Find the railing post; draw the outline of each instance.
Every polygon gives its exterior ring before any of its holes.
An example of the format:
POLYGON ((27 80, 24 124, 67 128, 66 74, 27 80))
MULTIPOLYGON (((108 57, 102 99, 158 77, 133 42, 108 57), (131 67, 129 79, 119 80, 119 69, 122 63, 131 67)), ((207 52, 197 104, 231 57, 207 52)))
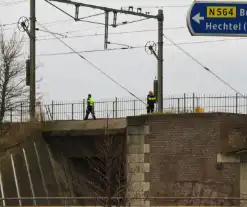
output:
MULTIPOLYGON (((200 103, 200 98, 198 97, 196 97, 196 107, 201 107, 199 103, 200 103)), ((203 105, 202 107, 204 107, 203 105)))
POLYGON ((82 112, 83 116, 83 120, 85 116, 85 105, 86 103, 84 98, 83 100, 83 114, 82 112))
MULTIPOLYGON (((107 119, 111 118, 109 117, 111 113, 112 113, 113 118, 114 118, 114 112, 113 114, 110 109, 110 114, 109 111, 109 105, 107 100, 106 102, 102 102, 108 104, 106 106, 106 117, 107 119)), ((105 113, 103 113, 103 117, 104 115, 105 113)), ((114 106, 114 101, 113 104, 114 106)))
POLYGON ((23 116, 22 118, 23 114, 23 105, 21 101, 21 124, 23 121, 23 116))
POLYGON ((118 116, 118 112, 117 114, 118 110, 118 100, 116 96, 115 98, 115 106, 116 104, 115 109, 115 118, 119 117, 118 116))
POLYGON ((192 98, 194 99, 192 101, 193 113, 195 112, 195 94, 194 92, 192 98))
POLYGON ((72 120, 74 120, 74 103, 72 103, 72 110, 71 108, 72 112, 72 120))
POLYGON ((178 115, 180 112, 180 98, 178 98, 178 115))
POLYGON ((13 122, 12 111, 14 109, 10 108, 10 122, 12 123, 13 122))
POLYGON ((54 101, 52 99, 51 110, 51 117, 53 121, 54 119, 54 101))
POLYGON ((186 93, 184 93, 184 98, 183 96, 184 102, 184 114, 186 111, 186 93))
POLYGON ((136 116, 136 100, 134 100, 133 104, 135 105, 133 107, 134 111, 134 116, 136 116))
POLYGON ((235 108, 237 114, 238 112, 238 93, 236 93, 236 110, 235 108))
MULTIPOLYGON (((112 108, 113 112, 112 110, 113 117, 114 119, 115 113, 115 101, 113 101, 112 105, 113 103, 113 110, 112 108)), ((108 105, 107 104, 107 109, 108 109, 108 105)), ((108 115, 107 114, 107 116, 108 116, 108 115)), ((107 110, 107 111, 108 111, 108 110, 107 110)))

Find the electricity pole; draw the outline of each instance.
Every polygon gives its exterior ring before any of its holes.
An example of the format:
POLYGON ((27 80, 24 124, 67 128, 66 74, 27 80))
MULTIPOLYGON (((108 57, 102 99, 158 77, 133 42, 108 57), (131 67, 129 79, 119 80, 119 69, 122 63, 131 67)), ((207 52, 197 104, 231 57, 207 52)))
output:
MULTIPOLYGON (((137 7, 137 11, 133 11, 133 7, 131 6, 130 5, 129 10, 117 9, 106 7, 89 4, 78 2, 76 2, 72 0, 44 0, 48 3, 59 10, 75 20, 76 21, 83 21, 91 23, 100 24, 105 26, 105 33, 104 48, 107 49, 108 37, 108 26, 116 27, 120 25, 116 24, 117 18, 117 14, 123 14, 136 16, 143 17, 146 19, 154 19, 158 20, 158 55, 157 53, 158 69, 157 73, 158 79, 158 95, 157 99, 158 103, 158 110, 159 112, 163 112, 163 25, 164 19, 163 14, 163 10, 159 10, 157 15, 152 15, 147 12, 146 13, 142 13, 142 9, 137 7), (87 17, 85 17, 79 18, 79 7, 85 7, 99 10, 104 11, 105 17, 105 23, 99 22, 85 21, 84 19, 89 17, 87 17), (58 2, 75 6, 75 14, 74 16, 68 13, 62 9, 52 3, 53 2, 58 2), (113 24, 108 24, 109 18, 109 13, 112 12, 113 14, 113 24)), ((97 15, 91 15, 90 17, 95 16, 97 15)))
POLYGON ((158 103, 158 112, 163 112, 163 23, 164 19, 163 14, 163 10, 159 10, 158 13, 158 69, 157 73, 158 81, 158 95, 157 99, 158 103))
POLYGON ((35 114, 36 96, 36 10, 36 0, 30 0, 30 115, 31 119, 33 119, 35 118, 35 114))

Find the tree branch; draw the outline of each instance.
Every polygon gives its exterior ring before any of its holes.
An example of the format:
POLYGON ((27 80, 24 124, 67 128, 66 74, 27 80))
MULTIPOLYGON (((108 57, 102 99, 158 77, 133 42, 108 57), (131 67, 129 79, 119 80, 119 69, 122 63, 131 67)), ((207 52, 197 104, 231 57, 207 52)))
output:
POLYGON ((2 123, 6 112, 10 110, 14 111, 17 110, 20 105, 29 105, 29 87, 26 86, 26 67, 25 63, 26 59, 23 52, 23 41, 24 36, 21 36, 16 32, 13 33, 9 41, 5 39, 4 29, 1 26, 0 37, 0 123, 2 123))

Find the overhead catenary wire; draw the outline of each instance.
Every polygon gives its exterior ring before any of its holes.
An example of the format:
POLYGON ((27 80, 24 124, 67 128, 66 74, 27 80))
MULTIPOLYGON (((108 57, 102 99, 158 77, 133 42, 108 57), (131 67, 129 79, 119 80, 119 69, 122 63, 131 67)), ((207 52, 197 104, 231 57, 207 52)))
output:
MULTIPOLYGON (((81 51, 77 51, 77 53, 85 53, 102 52, 107 52, 119 50, 125 50, 140 49, 145 48, 144 44, 143 46, 132 46, 116 48, 108 48, 107 50, 103 49, 94 49, 81 51)), ((211 40, 200 41, 186 42, 176 43, 176 45, 192 45, 196 44, 213 43, 228 41, 237 40, 247 39, 245 38, 236 38, 234 39, 229 39, 211 40)), ((43 56, 41 57, 51 56, 68 55, 75 54, 75 52, 59 52, 55 53, 41 53, 36 55, 39 56, 43 56)), ((166 47, 169 46, 173 46, 173 44, 164 44, 162 45, 166 47)))
MULTIPOLYGON (((103 33, 98 33, 83 35, 79 35, 67 36, 66 34, 74 32, 79 32, 85 30, 89 30, 92 28, 85 28, 87 29, 79 30, 75 30, 64 32, 58 34, 64 36, 61 38, 69 39, 73 39, 89 37, 103 36, 105 34, 103 33)), ((244 37, 240 37, 238 38, 231 38, 223 39, 211 40, 195 41, 189 42, 175 43, 179 45, 188 44, 197 44, 204 43, 228 41, 234 40, 238 40, 247 39, 244 37)), ((150 32, 157 31, 157 29, 143 29, 141 30, 124 31, 122 32, 108 33, 111 35, 116 35, 138 33, 146 32, 150 32)), ((46 37, 51 37, 51 35, 42 35, 37 38, 41 38, 42 36, 42 39, 35 39, 38 41, 48 41, 55 40, 57 39, 53 37, 51 38, 43 38, 46 37)), ((187 27, 180 26, 182 27, 170 27, 165 28, 163 29, 167 31, 171 30, 174 30, 186 28, 187 27)), ((27 39, 23 38, 25 39, 21 42, 27 42, 27 39)))
POLYGON ((17 24, 16 22, 12 22, 14 23, 1 24, 0 25, 1 26, 3 27, 17 24))
POLYGON ((18 24, 16 22, 10 23, 1 24, 1 23, 0 21, 0 26, 4 31, 12 29, 15 29, 13 28, 9 28, 7 27, 6 29, 6 26, 10 26, 18 24))
POLYGON ((150 6, 139 6, 142 8, 146 9, 151 8, 149 9, 154 9, 163 8, 161 9, 166 8, 187 8, 192 5, 188 4, 184 4, 186 5, 164 5, 150 6))
MULTIPOLYGON (((46 25, 50 27, 52 26, 56 26, 57 24, 60 25, 61 23, 70 22, 72 21, 75 22, 73 19, 63 19, 65 20, 60 20, 45 22, 41 24, 46 25)), ((12 22, 14 23, 0 24, 0 25, 5 26, 9 26, 16 25, 19 23, 17 22, 12 22)), ((80 30, 88 30, 93 29, 104 28, 104 26, 100 26, 96 27, 83 29, 80 30)), ((9 28, 6 29, 15 29, 11 27, 9 28)), ((66 33, 68 32, 63 32, 66 33)), ((77 29, 76 31, 78 31, 77 29)))
MULTIPOLYGON (((78 38, 90 37, 99 36, 104 36, 104 33, 98 33, 83 35, 79 35, 69 36, 65 35, 71 33, 75 32, 79 32, 87 30, 102 28, 103 27, 97 27, 93 28, 87 28, 80 30, 74 30, 63 32, 59 32, 59 34, 63 35, 64 33, 64 37, 63 38, 71 39, 78 38)), ((158 29, 143 29, 139 30, 125 31, 120 32, 116 32, 108 33, 109 35, 113 35, 130 34, 134 33, 151 32, 158 31, 158 29)), ((41 41, 56 40, 56 38, 52 37, 49 36, 52 36, 50 35, 44 35, 40 36, 37 37, 36 41, 41 41), (49 37, 51 38, 45 38, 45 37, 49 37), (40 38, 42 39, 37 39, 40 38)), ((168 27, 163 29, 166 30, 174 30, 187 28, 183 26, 179 26, 177 27, 168 27)), ((25 39, 21 42, 27 42, 28 40, 27 38, 23 38, 25 39)), ((11 28, 6 28, 9 29, 11 28)), ((42 25, 44 25, 43 23, 42 25)))
POLYGON ((138 97, 128 89, 122 85, 113 78, 110 76, 105 72, 98 67, 93 63, 79 53, 77 52, 70 46, 58 37, 53 33, 50 31, 44 26, 37 22, 37 24, 41 26, 42 28, 48 32, 58 40, 72 51, 77 54, 80 58, 84 60, 93 67, 117 85, 123 89, 127 92, 132 96, 134 97, 146 105, 146 104, 143 100, 138 97))
POLYGON ((145 48, 145 46, 130 46, 132 47, 128 47, 114 48, 108 48, 107 50, 103 49, 105 50, 99 49, 87 50, 81 51, 71 52, 51 53, 45 53, 37 54, 37 56, 50 56, 65 55, 69 55, 77 53, 85 53, 100 52, 104 52, 118 50, 125 50, 134 49, 145 48))
MULTIPOLYGON (((149 32, 158 31, 158 29, 143 29, 141 30, 124 31, 120 32, 107 33, 110 35, 116 35, 127 34, 138 33, 149 32)), ((66 36, 62 38, 70 39, 79 38, 90 37, 99 36, 103 36, 106 34, 102 33, 93 33, 95 34, 82 35, 66 36)), ((187 28, 182 26, 180 27, 169 27, 163 29, 165 30, 171 30, 182 29, 187 28)), ((41 41, 56 40, 56 39, 54 36, 53 38, 47 38, 37 39, 37 41, 41 41)), ((22 41, 25 42, 25 40, 22 41)), ((63 34, 62 32, 61 34, 63 34)), ((50 35, 48 36, 50 37, 50 35)))
MULTIPOLYGON (((61 38, 72 39, 80 38, 91 37, 102 36, 105 34, 103 33, 97 33, 85 35, 81 35, 67 36, 68 31, 66 32, 62 32, 58 34, 63 35, 63 37, 61 38)), ((159 31, 156 29, 144 29, 140 30, 136 30, 128 31, 119 32, 107 33, 110 35, 117 35, 128 34, 137 33, 148 32, 159 31)), ((54 37, 50 37, 52 35, 43 35, 41 39, 37 38, 36 41, 45 41, 56 40, 56 38, 54 37), (51 38, 43 38, 45 37, 49 37, 51 38)), ((169 27, 163 29, 165 30, 173 30, 187 28, 182 26, 181 26, 179 27, 169 27)), ((29 39, 25 38, 20 42, 28 42, 28 40, 29 39)), ((90 30, 90 28, 88 28, 84 30, 90 30)))
MULTIPOLYGON (((60 35, 64 36, 61 38, 73 39, 89 37, 93 37, 100 36, 104 35, 104 33, 98 33, 83 35, 77 35, 69 36, 65 35, 74 32, 79 32, 81 31, 93 29, 94 28, 84 28, 86 29, 78 30, 73 30, 59 33, 59 35, 60 35)), ((238 38, 232 38, 212 40, 195 41, 189 42, 185 42, 177 43, 175 44, 181 45, 186 44, 184 45, 191 44, 197 44, 215 42, 219 42, 235 40, 239 40, 246 39, 245 37, 240 37, 238 38)), ((123 32, 109 33, 111 35, 116 35, 136 33, 148 32, 157 31, 157 29, 144 29, 140 30, 124 31, 123 32)), ((37 41, 42 41, 55 40, 57 39, 53 37, 51 38, 43 38, 46 37, 51 37, 51 35, 42 35, 37 38, 41 38, 42 36, 42 39, 37 39, 37 41)), ((179 26, 177 27, 168 27, 163 29, 167 31, 171 30, 174 30, 186 28, 187 27, 179 26)), ((27 42, 27 39, 23 38, 25 39, 21 42, 27 42)), ((168 46, 171 44, 168 45, 166 44, 163 45, 168 46)), ((98 28, 102 28, 100 27, 95 27, 98 28)), ((43 22, 42 25, 44 25, 43 22)))
MULTIPOLYGON (((130 24, 143 21, 150 19, 148 18, 144 18, 140 19, 131 21, 124 21, 117 24, 115 25, 118 26, 129 24, 130 24)), ((111 26, 112 26, 112 25, 111 24, 111 26)))
MULTIPOLYGON (((140 30, 126 31, 122 32, 108 33, 111 35, 116 35, 129 34, 136 33, 149 32, 156 31, 158 30, 150 29, 143 29, 145 30, 140 30)), ((103 36, 105 34, 103 33, 94 33, 96 34, 79 35, 69 36, 63 35, 65 36, 61 38, 68 39, 73 39, 89 37, 103 36)), ((236 40, 247 39, 243 37, 239 37, 241 38, 225 39, 213 40, 209 40, 193 42, 188 42, 192 44, 195 44, 193 43, 210 42, 218 42, 223 41, 236 40)), ((57 39, 53 37, 53 38, 49 38, 37 39, 37 41, 44 41, 53 40, 57 39)), ((163 30, 171 30, 176 28, 166 28, 163 30)), ((180 28, 184 28, 182 27, 177 27, 176 29, 180 28)), ((180 43, 183 44, 187 44, 186 42, 184 43, 180 43)), ((23 42, 26 42, 24 39, 23 42)), ((66 33, 62 33, 60 34, 64 34, 66 33)), ((48 36, 50 37, 50 35, 48 36)))
POLYGON ((163 35, 167 41, 168 41, 189 57, 195 62, 208 72, 212 74, 215 77, 221 82, 225 85, 231 89, 236 93, 242 96, 242 97, 246 97, 243 94, 236 89, 229 83, 222 78, 214 72, 209 68, 207 67, 202 63, 198 60, 185 50, 174 42, 174 41, 164 34, 163 35))
POLYGON ((10 6, 23 3, 29 1, 27 0, 17 0, 19 1, 15 1, 6 3, 0 4, 0 7, 3 7, 10 6))

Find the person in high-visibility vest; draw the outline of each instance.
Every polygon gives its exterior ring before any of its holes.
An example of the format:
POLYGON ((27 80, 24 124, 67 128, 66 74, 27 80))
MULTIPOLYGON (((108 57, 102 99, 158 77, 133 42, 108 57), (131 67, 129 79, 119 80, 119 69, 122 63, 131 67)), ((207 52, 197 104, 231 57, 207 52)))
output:
POLYGON ((155 104, 156 102, 156 98, 151 90, 150 92, 149 90, 149 94, 147 96, 147 113, 150 114, 148 113, 153 113, 154 111, 155 104))
POLYGON ((94 120, 96 120, 96 118, 94 110, 94 100, 91 95, 92 94, 88 94, 87 104, 86 115, 84 119, 84 120, 88 120, 88 117, 90 113, 91 113, 94 120))

